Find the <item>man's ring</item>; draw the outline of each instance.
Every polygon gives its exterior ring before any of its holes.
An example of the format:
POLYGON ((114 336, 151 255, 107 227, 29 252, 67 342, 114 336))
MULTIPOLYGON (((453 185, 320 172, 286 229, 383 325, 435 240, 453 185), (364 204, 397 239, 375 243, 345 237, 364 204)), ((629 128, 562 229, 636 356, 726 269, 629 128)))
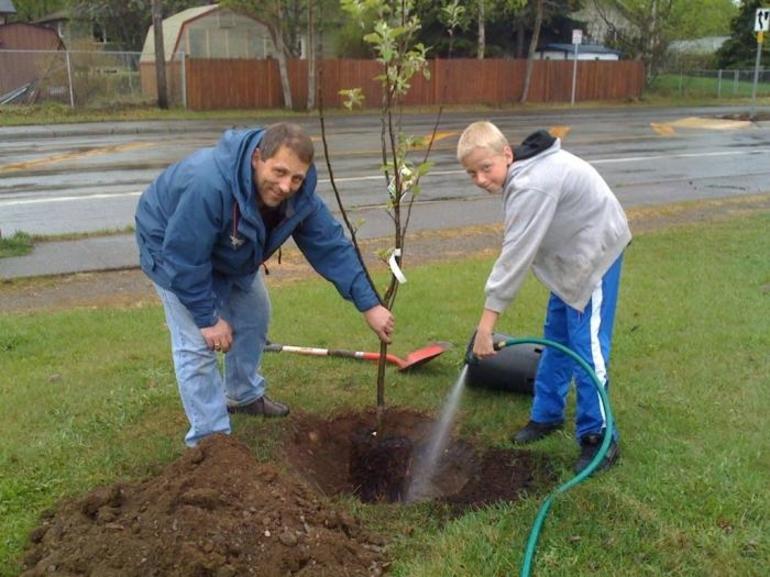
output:
POLYGON ((221 350, 221 344, 215 344, 214 347, 215 350, 221 350))

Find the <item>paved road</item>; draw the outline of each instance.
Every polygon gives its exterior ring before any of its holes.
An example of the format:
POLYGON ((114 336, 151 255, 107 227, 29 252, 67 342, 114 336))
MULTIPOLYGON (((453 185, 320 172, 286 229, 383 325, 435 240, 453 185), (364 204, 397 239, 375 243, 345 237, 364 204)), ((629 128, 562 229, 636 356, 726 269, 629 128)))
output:
MULTIPOLYGON (((0 129, 0 230, 7 235, 19 229, 31 233, 50 234, 120 228, 132 224, 137 196, 164 167, 202 146, 214 144, 225 128, 244 124, 238 122, 181 122, 100 123, 0 129)), ((562 135, 565 148, 589 160, 600 170, 625 206, 744 194, 770 190, 770 123, 744 123, 719 120, 721 116, 746 110, 742 108, 677 109, 615 108, 611 109, 521 113, 491 112, 485 116, 499 125, 511 140, 517 141, 534 129, 545 127, 562 135)), ((423 181, 423 190, 412 220, 412 230, 499 222, 500 199, 473 188, 453 157, 459 132, 478 114, 450 113, 443 116, 433 154, 434 168, 423 181)), ((328 122, 329 142, 335 177, 355 219, 364 218, 362 238, 386 235, 392 228, 381 206, 384 200, 384 179, 380 172, 379 120, 373 116, 348 116, 331 117, 328 122)), ((429 135, 436 120, 434 115, 405 115, 405 132, 415 135, 429 135)), ((334 201, 319 143, 319 191, 334 209, 334 201)), ((317 140, 321 133, 317 118, 300 120, 317 140)))

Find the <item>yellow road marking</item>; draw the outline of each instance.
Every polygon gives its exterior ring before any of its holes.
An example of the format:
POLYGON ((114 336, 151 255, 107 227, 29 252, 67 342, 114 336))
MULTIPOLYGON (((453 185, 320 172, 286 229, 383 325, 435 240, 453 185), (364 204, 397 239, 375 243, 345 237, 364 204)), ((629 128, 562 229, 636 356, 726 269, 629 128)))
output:
POLYGON ((570 126, 563 125, 553 126, 553 127, 549 128, 549 133, 553 136, 560 139, 564 140, 571 130, 570 126))
POLYGON ((714 118, 692 117, 687 117, 668 123, 661 124, 655 123, 650 123, 651 128, 659 135, 664 136, 672 136, 676 134, 676 129, 682 129, 727 130, 735 130, 747 128, 752 124, 748 121, 714 118))
POLYGON ((713 118, 689 117, 675 121, 670 125, 682 128, 699 128, 713 130, 729 130, 745 128, 752 124, 748 121, 713 118))
POLYGON ((669 124, 659 124, 654 122, 650 124, 651 128, 660 136, 672 136, 676 134, 675 128, 669 124))
POLYGON ((118 145, 114 145, 96 148, 80 152, 63 153, 42 158, 28 161, 8 164, 0 166, 0 173, 5 173, 23 170, 66 161, 109 154, 122 152, 155 146, 155 143, 142 142, 118 145))
MULTIPOLYGON (((414 143, 411 148, 413 150, 427 149, 429 144, 431 143, 431 139, 432 133, 431 133, 417 139, 416 139, 414 143)), ((433 144, 442 140, 458 134, 458 131, 437 131, 433 139, 433 144)))

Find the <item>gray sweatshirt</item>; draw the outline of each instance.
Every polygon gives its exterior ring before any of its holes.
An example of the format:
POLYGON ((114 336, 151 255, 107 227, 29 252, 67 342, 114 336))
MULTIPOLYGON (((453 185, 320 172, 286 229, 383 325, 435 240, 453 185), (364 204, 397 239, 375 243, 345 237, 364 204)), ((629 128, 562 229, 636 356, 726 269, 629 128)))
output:
POLYGON ((517 147, 513 163, 509 167, 503 194, 505 229, 502 250, 487 280, 485 308, 501 313, 516 296, 531 265, 535 276, 568 305, 582 312, 600 280, 632 239, 625 214, 619 202, 598 172, 587 162, 561 149, 561 142, 540 132, 534 134, 523 143, 539 140, 543 150, 517 147))

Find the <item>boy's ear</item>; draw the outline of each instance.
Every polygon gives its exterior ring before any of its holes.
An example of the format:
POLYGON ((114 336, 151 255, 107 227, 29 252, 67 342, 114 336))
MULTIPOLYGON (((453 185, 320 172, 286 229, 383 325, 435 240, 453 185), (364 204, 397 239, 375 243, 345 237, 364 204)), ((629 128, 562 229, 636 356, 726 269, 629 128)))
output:
POLYGON ((512 148, 508 145, 506 145, 503 150, 506 161, 508 165, 512 164, 514 160, 514 156, 512 148))

